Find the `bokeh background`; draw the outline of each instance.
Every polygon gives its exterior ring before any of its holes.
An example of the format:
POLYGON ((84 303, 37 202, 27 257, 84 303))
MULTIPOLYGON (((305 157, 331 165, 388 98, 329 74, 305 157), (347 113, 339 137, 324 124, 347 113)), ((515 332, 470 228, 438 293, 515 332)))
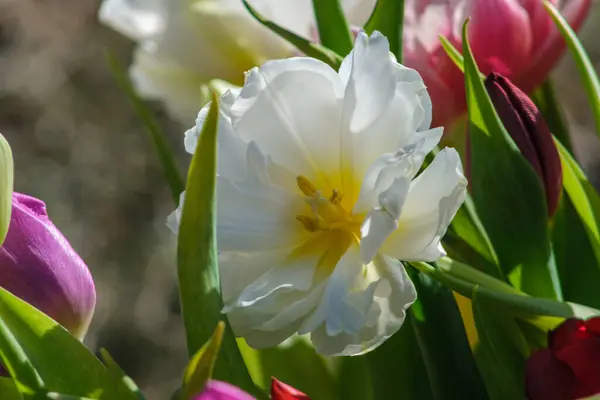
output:
MULTIPOLYGON (((96 281, 98 302, 94 319, 85 343, 92 349, 106 348, 146 393, 149 400, 167 399, 179 382, 186 355, 175 284, 175 238, 165 226, 165 219, 172 210, 171 199, 152 147, 128 100, 116 85, 106 60, 106 51, 110 49, 125 66, 129 64, 133 43, 98 23, 96 15, 100 0, 0 0, 0 130, 10 142, 14 153, 16 168, 15 189, 45 200, 52 219, 88 264, 96 281)), ((591 114, 573 62, 567 54, 553 75, 559 97, 564 106, 575 142, 576 152, 596 186, 600 188, 600 144, 593 130, 591 114)), ((183 151, 183 133, 187 127, 171 121, 158 104, 151 104, 159 123, 166 133, 177 154, 183 171, 190 158, 183 151)), ((580 36, 596 66, 600 68, 600 3, 595 1, 592 12, 580 36)))

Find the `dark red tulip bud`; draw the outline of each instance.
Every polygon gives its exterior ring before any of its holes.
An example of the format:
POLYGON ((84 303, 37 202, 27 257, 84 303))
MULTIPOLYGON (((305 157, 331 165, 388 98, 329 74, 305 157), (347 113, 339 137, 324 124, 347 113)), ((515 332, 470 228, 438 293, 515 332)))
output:
POLYGON ((272 379, 271 392, 271 400, 310 400, 310 398, 305 394, 299 391, 291 386, 284 383, 280 381, 273 377, 272 379))
POLYGON ((600 393, 600 316, 585 321, 577 319, 568 319, 553 331, 549 332, 548 341, 548 348, 539 350, 532 355, 527 362, 526 375, 526 391, 528 400, 572 400, 586 398, 600 393))
POLYGON ((504 77, 492 72, 485 81, 485 86, 495 108, 506 129, 523 155, 527 159, 542 181, 545 190, 549 216, 553 215, 557 208, 562 188, 562 172, 559 154, 550 131, 539 110, 528 96, 504 77))

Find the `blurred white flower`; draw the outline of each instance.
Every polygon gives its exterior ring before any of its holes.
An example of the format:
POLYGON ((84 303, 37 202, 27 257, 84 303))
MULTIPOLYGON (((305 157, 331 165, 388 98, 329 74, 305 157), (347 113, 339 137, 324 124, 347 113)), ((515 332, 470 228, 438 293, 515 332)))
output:
MULTIPOLYGON (((374 349, 399 329, 405 318, 405 311, 416 299, 415 289, 399 260, 435 261, 445 253, 439 242, 465 196, 466 181, 457 151, 446 147, 418 177, 424 158, 441 139, 442 128, 430 129, 431 103, 420 74, 397 63, 384 36, 359 33, 353 52, 345 59, 338 73, 314 58, 294 58, 269 62, 248 72, 243 89, 230 90, 221 98, 217 198, 217 229, 222 292, 226 311, 235 333, 256 348, 275 346, 295 333, 308 334, 317 351, 326 355, 356 355, 374 349)), ((186 151, 193 153, 208 110, 201 109, 195 127, 186 132, 186 151)), ((169 226, 177 233, 180 213, 179 209, 170 217, 169 226)))
MULTIPOLYGON (((142 96, 164 102, 169 112, 177 119, 187 124, 191 122, 198 110, 208 99, 202 86, 215 79, 227 82, 229 86, 243 84, 244 72, 271 59, 285 58, 295 54, 291 45, 253 19, 244 7, 241 0, 104 0, 99 11, 100 21, 140 44, 136 49, 130 73, 136 87, 142 96)), ((306 38, 314 37, 316 31, 311 0, 249 0, 253 7, 267 18, 306 38)), ((360 23, 365 21, 372 7, 372 0, 343 0, 351 22, 360 23)))

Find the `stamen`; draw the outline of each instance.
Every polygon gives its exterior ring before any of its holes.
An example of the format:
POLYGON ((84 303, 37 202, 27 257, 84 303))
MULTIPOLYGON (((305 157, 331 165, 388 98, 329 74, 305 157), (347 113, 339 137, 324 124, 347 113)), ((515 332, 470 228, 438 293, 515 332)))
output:
POLYGON ((340 204, 343 198, 343 194, 339 191, 337 189, 333 189, 332 194, 330 197, 329 201, 333 204, 336 205, 340 204))
POLYGON ((295 217, 304 227, 304 228, 310 232, 316 232, 320 229, 320 225, 317 219, 313 217, 303 215, 299 215, 295 217))
POLYGON ((301 175, 297 175, 297 183, 299 188, 302 192, 303 193, 308 196, 313 196, 316 194, 317 190, 315 186, 305 177, 301 175))

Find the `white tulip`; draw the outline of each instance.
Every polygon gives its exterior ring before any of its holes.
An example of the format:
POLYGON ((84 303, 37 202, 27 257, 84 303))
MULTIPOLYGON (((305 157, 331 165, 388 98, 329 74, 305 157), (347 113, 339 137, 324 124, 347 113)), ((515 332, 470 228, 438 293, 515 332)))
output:
MULTIPOLYGON (((226 81, 230 86, 243 84, 244 72, 269 60, 289 57, 298 52, 290 44, 253 19, 240 0, 104 0, 99 11, 100 21, 140 44, 135 51, 130 73, 137 90, 145 98, 163 101, 171 115, 188 125, 208 99, 202 87, 214 80, 226 81)), ((253 7, 267 18, 305 38, 314 38, 316 30, 311 0, 249 0, 253 7)), ((351 22, 361 23, 366 20, 373 5, 373 0, 343 0, 351 22)))
MULTIPOLYGON (((457 152, 449 148, 442 150, 425 170, 418 174, 426 155, 436 146, 442 135, 442 128, 430 129, 432 105, 420 74, 397 63, 384 36, 359 33, 353 51, 345 59, 339 72, 313 58, 294 58, 269 62, 248 72, 242 89, 228 91, 221 99, 218 146, 217 227, 222 295, 233 331, 255 348, 275 346, 295 333, 310 334, 310 339, 318 352, 325 355, 357 355, 374 349, 401 328, 407 308, 416 300, 416 291, 400 260, 435 261, 445 254, 439 242, 465 197, 467 184, 457 152)), ((185 143, 188 152, 193 153, 208 110, 207 106, 200 111, 195 127, 186 132, 185 143)), ((170 217, 169 226, 177 233, 180 214, 179 209, 170 217)))

